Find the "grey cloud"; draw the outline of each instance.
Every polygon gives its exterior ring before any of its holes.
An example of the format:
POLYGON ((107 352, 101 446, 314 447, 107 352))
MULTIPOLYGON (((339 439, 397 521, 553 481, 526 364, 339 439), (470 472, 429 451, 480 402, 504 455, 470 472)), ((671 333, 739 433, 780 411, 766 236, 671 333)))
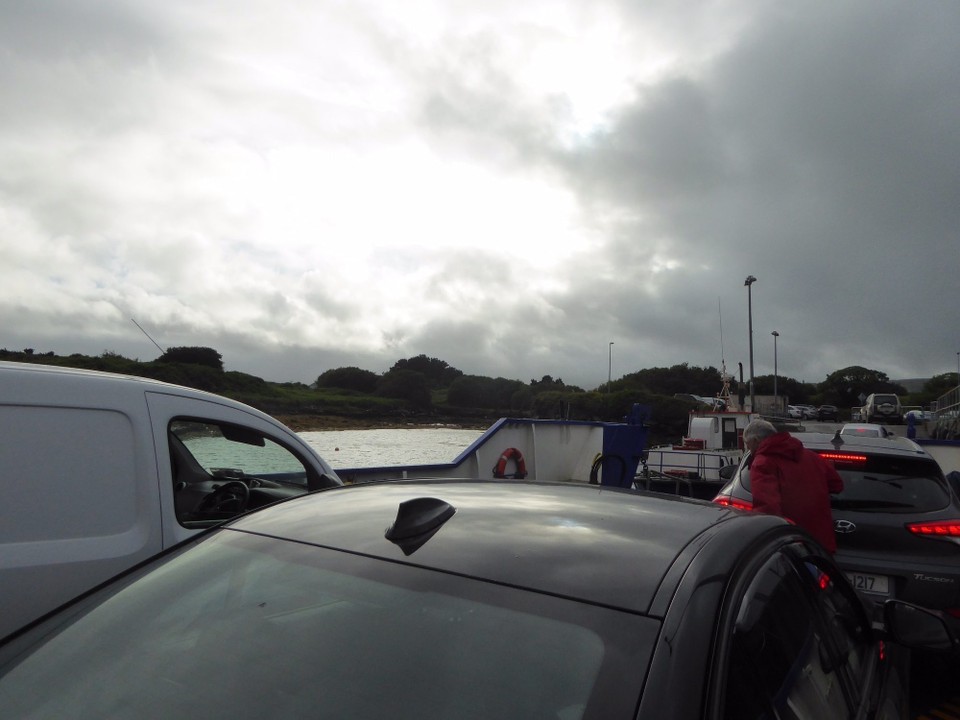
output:
MULTIPOLYGON (((955 363, 960 217, 960 74, 960 6, 953 1, 772 4, 748 2, 623 3, 624 34, 660 38, 679 58, 668 74, 637 83, 633 98, 578 144, 562 138, 571 100, 560 94, 527 95, 513 79, 496 32, 444 36, 427 52, 372 6, 350 19, 346 9, 325 11, 390 62, 370 73, 393 81, 382 105, 354 93, 352 83, 368 76, 359 58, 309 66, 331 76, 335 91, 317 93, 247 73, 244 39, 231 22, 217 23, 215 8, 62 1, 6 4, 0 24, 0 105, 0 224, 17 230, 0 237, 0 246, 24 268, 35 261, 25 249, 41 243, 47 258, 44 278, 58 278, 30 301, 6 299, 0 306, 6 346, 97 353, 107 349, 149 359, 152 349, 126 316, 149 316, 166 344, 210 344, 223 353, 228 366, 272 379, 313 379, 328 366, 356 365, 382 372, 400 357, 426 352, 471 373, 530 379, 547 373, 590 388, 606 380, 607 343, 614 340, 614 375, 653 365, 747 363, 746 274, 759 277, 752 290, 757 373, 772 371, 771 329, 780 331, 780 373, 815 382, 844 365, 861 364, 896 376, 944 373, 955 363), (377 142, 408 135, 400 120, 411 104, 420 141, 441 158, 515 176, 557 178, 577 197, 593 242, 576 249, 549 287, 531 298, 528 270, 485 248, 448 252, 419 237, 401 250, 384 249, 369 269, 372 284, 382 269, 420 276, 427 309, 447 308, 419 326, 402 319, 356 330, 382 338, 382 351, 344 349, 344 336, 313 342, 302 329, 322 324, 348 336, 361 315, 351 296, 309 274, 283 253, 282 239, 257 236, 255 207, 238 206, 218 192, 237 173, 261 179, 269 170, 260 153, 274 143, 377 142), (243 305, 250 326, 234 327, 231 305, 243 305), (330 103, 358 107, 334 118, 330 103)), ((535 42, 538 28, 510 26, 511 40, 535 42)), ((298 57, 294 49, 276 67, 298 57)))

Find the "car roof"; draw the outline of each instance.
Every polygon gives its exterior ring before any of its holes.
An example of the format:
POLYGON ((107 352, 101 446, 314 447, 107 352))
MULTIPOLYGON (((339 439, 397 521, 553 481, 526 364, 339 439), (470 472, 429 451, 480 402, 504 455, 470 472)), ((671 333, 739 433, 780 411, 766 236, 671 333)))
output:
POLYGON ((738 512, 715 504, 668 496, 572 483, 461 481, 398 481, 355 485, 321 492, 269 507, 234 521, 226 527, 432 569, 647 614, 653 605, 664 610, 692 559, 703 551, 711 556, 711 572, 730 572, 745 544, 776 527, 795 533, 788 523, 774 516, 738 512), (438 518, 453 507, 453 515, 440 523, 434 534, 427 530, 404 541, 388 541, 384 532, 395 524, 403 530, 406 523, 397 519, 400 505, 412 501, 424 503, 423 516, 438 518))
POLYGON ((845 451, 854 451, 866 453, 894 455, 904 457, 912 456, 933 459, 921 446, 908 438, 891 434, 884 437, 878 437, 854 435, 845 435, 825 433, 804 432, 800 433, 790 433, 801 441, 805 447, 812 450, 845 451))

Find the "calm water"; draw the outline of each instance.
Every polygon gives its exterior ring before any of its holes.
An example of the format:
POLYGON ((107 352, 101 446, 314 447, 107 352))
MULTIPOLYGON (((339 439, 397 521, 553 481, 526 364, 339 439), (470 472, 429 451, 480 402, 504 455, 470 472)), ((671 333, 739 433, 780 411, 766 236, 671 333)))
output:
POLYGON ((483 431, 438 427, 430 428, 350 430, 314 431, 297 433, 309 444, 334 468, 349 468, 442 463, 451 462, 467 447, 481 435, 483 431))

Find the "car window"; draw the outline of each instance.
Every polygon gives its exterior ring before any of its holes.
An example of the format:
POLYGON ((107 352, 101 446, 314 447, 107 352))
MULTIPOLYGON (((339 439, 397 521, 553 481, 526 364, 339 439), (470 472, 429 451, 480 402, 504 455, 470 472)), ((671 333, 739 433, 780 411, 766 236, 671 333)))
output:
POLYGON ((814 600, 819 609, 826 630, 825 635, 831 645, 831 657, 834 664, 848 674, 853 688, 862 687, 867 681, 865 674, 868 663, 868 654, 873 649, 869 621, 865 616, 860 601, 850 587, 839 578, 830 577, 831 570, 824 571, 817 565, 805 563, 815 578, 814 600))
POLYGON ((225 520, 248 508, 308 490, 309 469, 293 452, 265 435, 242 427, 194 419, 176 419, 169 424, 169 443, 176 515, 182 525, 225 520), (262 495, 255 504, 251 502, 250 493, 256 491, 262 495), (269 488, 277 488, 273 496, 269 488))
POLYGON ((847 669, 851 661, 844 659, 841 648, 858 663, 863 646, 852 650, 830 636, 833 632, 823 619, 829 614, 817 605, 823 602, 814 595, 823 574, 816 566, 807 565, 801 570, 782 553, 777 553, 758 571, 738 604, 726 669, 725 717, 746 720, 774 717, 784 719, 817 718, 821 720, 848 718, 855 703, 847 669))
POLYGON ((269 438, 249 430, 194 420, 174 420, 170 426, 170 431, 178 438, 193 457, 210 475, 219 477, 252 476, 298 484, 306 487, 307 475, 304 464, 290 451, 269 438))

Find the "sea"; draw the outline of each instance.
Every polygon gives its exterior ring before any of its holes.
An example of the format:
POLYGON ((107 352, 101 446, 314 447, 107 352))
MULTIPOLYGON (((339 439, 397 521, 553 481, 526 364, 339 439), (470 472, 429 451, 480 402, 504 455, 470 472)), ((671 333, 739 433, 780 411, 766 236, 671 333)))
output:
POLYGON ((482 430, 438 426, 396 429, 332 430, 324 431, 306 431, 297 433, 322 456, 334 469, 444 463, 451 462, 474 441, 482 435, 482 430))

